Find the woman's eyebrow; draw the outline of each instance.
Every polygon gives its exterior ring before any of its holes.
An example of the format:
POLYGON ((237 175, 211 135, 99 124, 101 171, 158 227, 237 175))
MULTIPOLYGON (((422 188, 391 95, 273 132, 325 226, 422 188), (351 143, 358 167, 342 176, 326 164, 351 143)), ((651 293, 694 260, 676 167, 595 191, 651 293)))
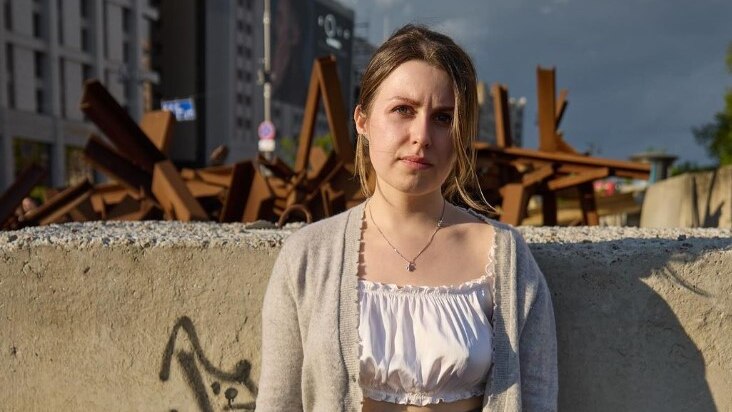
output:
MULTIPOLYGON (((394 96, 389 99, 389 101, 395 100, 404 102, 414 106, 421 106, 422 104, 418 101, 407 97, 401 96, 394 96)), ((454 111, 454 105, 446 105, 444 106, 438 106, 432 109, 435 111, 454 111)))

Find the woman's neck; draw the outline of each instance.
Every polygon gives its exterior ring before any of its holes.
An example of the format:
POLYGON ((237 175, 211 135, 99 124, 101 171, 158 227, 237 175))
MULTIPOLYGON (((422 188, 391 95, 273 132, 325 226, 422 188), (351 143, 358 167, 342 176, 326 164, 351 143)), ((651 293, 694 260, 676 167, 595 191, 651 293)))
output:
POLYGON ((424 225, 432 227, 436 224, 442 214, 445 204, 445 200, 439 190, 431 193, 420 195, 411 195, 400 192, 396 193, 386 190, 382 190, 378 184, 375 191, 367 203, 373 216, 377 217, 385 228, 404 227, 411 227, 424 225))

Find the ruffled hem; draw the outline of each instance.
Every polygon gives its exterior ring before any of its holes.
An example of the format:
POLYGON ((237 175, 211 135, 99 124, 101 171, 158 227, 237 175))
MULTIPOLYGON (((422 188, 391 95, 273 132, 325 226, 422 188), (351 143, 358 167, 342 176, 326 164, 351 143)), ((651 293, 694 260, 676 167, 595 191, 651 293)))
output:
POLYGON ((473 291, 478 288, 482 288, 486 285, 492 285, 493 281, 493 275, 487 273, 480 277, 457 285, 428 286, 416 285, 398 285, 390 283, 384 283, 372 281, 364 279, 359 279, 359 288, 368 292, 372 292, 410 294, 460 294, 473 291))
POLYGON ((364 396, 375 401, 383 401, 397 404, 406 405, 426 406, 432 404, 453 402, 484 395, 484 384, 480 387, 469 391, 457 393, 443 394, 425 392, 413 393, 395 393, 382 391, 373 389, 363 388, 364 396))

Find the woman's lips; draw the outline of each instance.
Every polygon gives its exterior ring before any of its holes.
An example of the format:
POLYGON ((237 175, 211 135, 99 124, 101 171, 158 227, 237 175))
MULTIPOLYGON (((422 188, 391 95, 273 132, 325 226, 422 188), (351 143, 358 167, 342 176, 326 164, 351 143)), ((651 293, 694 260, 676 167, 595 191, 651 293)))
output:
POLYGON ((432 167, 432 164, 425 159, 427 158, 416 156, 405 156, 400 158, 400 160, 403 164, 412 169, 419 170, 423 170, 432 167))

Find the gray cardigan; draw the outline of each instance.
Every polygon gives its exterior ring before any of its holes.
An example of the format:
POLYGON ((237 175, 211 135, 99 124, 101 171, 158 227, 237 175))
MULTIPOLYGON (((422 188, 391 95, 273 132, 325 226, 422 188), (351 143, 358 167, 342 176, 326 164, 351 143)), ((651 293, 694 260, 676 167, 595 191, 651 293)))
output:
MULTIPOLYGON (((287 238, 275 263, 264 300, 262 315, 262 365, 256 411, 360 411, 363 397, 358 381, 359 371, 359 355, 357 275, 361 229, 364 208, 362 204, 340 214, 304 227, 287 238)), ((521 235, 509 226, 481 217, 496 229, 496 276, 494 317, 494 363, 490 370, 485 391, 483 411, 556 411, 558 394, 555 326, 550 294, 543 276, 521 235)))

